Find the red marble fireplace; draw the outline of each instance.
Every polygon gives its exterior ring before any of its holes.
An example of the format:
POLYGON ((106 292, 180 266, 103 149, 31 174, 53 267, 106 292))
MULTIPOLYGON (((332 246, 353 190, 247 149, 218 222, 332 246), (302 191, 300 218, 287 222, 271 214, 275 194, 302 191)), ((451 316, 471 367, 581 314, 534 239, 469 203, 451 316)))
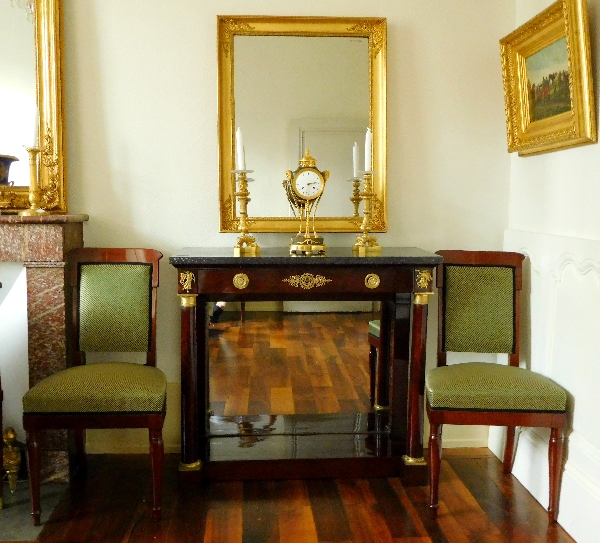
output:
MULTIPOLYGON (((69 294, 66 288, 66 256, 71 249, 83 246, 83 223, 88 220, 88 215, 52 215, 37 217, 22 217, 14 215, 0 215, 0 262, 23 262, 26 269, 27 291, 29 382, 30 387, 45 377, 67 366, 67 346, 66 335, 68 319, 65 309, 69 294)), ((58 480, 68 480, 69 474, 67 432, 57 431, 47 433, 43 447, 45 457, 43 477, 58 480)))

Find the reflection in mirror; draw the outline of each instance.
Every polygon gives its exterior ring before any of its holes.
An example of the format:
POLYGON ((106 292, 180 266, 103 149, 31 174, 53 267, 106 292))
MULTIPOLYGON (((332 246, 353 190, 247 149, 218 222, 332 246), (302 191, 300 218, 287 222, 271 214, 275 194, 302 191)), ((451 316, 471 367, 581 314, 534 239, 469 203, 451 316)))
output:
POLYGON ((14 156, 19 159, 10 165, 9 174, 6 184, 17 186, 29 186, 29 176, 28 154, 23 145, 31 146, 34 133, 34 122, 37 118, 35 45, 33 16, 27 3, 2 0, 0 4, 0 21, 2 21, 2 32, 0 32, 0 155, 14 156))
POLYGON ((67 209, 64 160, 63 120, 61 69, 61 0, 0 0, 0 20, 3 24, 0 36, 0 128, 0 155, 17 156, 20 160, 11 164, 10 175, 13 185, 0 184, 0 213, 16 213, 29 208, 29 157, 23 146, 32 146, 35 140, 41 151, 39 155, 38 180, 40 207, 51 213, 65 213, 67 209), (34 136, 39 129, 39 139, 34 136))
POLYGON ((317 168, 331 172, 318 209, 319 216, 349 216, 354 212, 351 200, 352 184, 347 181, 353 174, 352 154, 353 142, 359 142, 363 146, 366 128, 369 123, 369 80, 368 37, 236 36, 234 40, 235 52, 235 114, 236 126, 242 128, 244 135, 246 164, 253 172, 251 215, 265 217, 288 216, 290 212, 282 185, 286 170, 295 170, 307 148, 317 161, 317 168))
POLYGON ((372 128, 373 140, 371 169, 377 172, 373 179, 374 198, 371 216, 374 233, 387 230, 386 81, 386 20, 378 18, 218 16, 220 203, 220 225, 223 232, 237 231, 239 222, 233 175, 235 129, 240 127, 244 134, 246 168, 253 170, 248 218, 252 232, 295 232, 300 225, 290 209, 282 183, 287 170, 294 170, 307 149, 316 160, 318 169, 330 171, 330 175, 316 214, 316 230, 323 232, 359 232, 362 221, 362 204, 359 217, 352 201, 354 185, 347 180, 353 176, 353 146, 355 141, 361 153, 360 171, 364 165, 364 148, 366 127, 372 128))

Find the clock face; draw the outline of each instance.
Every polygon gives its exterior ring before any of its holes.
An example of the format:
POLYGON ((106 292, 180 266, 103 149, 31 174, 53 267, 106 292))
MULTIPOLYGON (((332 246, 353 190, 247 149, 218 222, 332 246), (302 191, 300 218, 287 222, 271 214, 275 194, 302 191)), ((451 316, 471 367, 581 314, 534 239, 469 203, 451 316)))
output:
POLYGON ((323 189, 323 179, 318 173, 312 170, 303 170, 296 176, 294 185, 297 193, 302 197, 309 200, 316 198, 320 195, 323 189))

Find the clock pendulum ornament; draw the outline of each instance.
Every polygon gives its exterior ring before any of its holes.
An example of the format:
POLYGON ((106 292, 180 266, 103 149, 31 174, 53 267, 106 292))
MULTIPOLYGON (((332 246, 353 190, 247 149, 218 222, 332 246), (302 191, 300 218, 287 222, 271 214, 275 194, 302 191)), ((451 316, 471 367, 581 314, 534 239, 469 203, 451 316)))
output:
POLYGON ((320 171, 316 166, 316 160, 310 156, 310 151, 307 149, 303 158, 299 159, 299 166, 295 171, 287 170, 286 179, 283 183, 289 203, 294 213, 300 220, 300 226, 298 234, 290 240, 290 254, 308 256, 325 254, 326 248, 323 237, 317 234, 314 227, 317 207, 322 196, 326 182, 329 176, 329 171, 320 171))

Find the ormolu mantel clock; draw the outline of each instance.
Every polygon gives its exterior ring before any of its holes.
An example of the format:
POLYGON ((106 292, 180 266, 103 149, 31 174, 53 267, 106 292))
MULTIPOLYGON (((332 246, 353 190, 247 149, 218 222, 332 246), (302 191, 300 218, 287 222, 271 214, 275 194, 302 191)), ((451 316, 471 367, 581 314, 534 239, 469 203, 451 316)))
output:
POLYGON ((324 254, 326 249, 323 237, 317 234, 314 228, 314 221, 318 204, 323 194, 325 184, 329 176, 329 171, 320 171, 316 166, 316 160, 310 156, 310 151, 307 149, 303 158, 299 159, 299 166, 295 171, 287 170, 286 179, 283 183, 289 203, 294 213, 300 220, 300 226, 298 234, 290 240, 290 254, 311 256, 324 254))

